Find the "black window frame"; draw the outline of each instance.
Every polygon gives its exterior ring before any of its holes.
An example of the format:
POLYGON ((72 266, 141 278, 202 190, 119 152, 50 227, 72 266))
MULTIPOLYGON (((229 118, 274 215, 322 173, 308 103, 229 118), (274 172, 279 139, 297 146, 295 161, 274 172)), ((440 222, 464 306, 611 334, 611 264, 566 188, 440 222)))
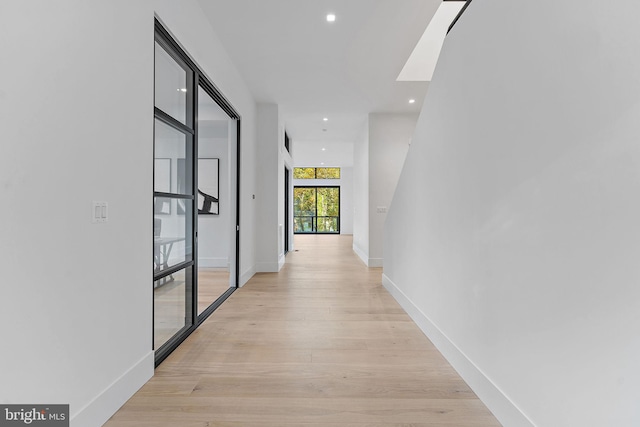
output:
POLYGON ((341 197, 341 188, 338 184, 333 186, 327 185, 298 185, 293 187, 294 199, 294 210, 293 215, 294 227, 294 234, 316 234, 337 235, 341 234, 341 204, 342 206, 341 197), (317 189, 323 188, 338 189, 338 216, 317 216, 317 202, 318 204, 317 189), (295 188, 310 188, 315 189, 315 199, 316 207, 315 211, 316 215, 312 216, 304 215, 295 215, 295 188), (337 230, 334 232, 319 232, 317 228, 317 218, 336 218, 337 222, 337 230), (295 222, 296 218, 312 218, 314 232, 305 232, 295 231, 295 222))
POLYGON ((321 166, 319 167, 294 167, 293 170, 294 179, 305 180, 313 179, 330 180, 340 180, 341 178, 341 167, 331 166, 321 166), (331 177, 318 178, 318 169, 337 169, 339 172, 339 177, 335 178, 331 177), (314 174, 313 178, 299 178, 295 177, 295 170, 297 169, 312 169, 314 170, 314 174))

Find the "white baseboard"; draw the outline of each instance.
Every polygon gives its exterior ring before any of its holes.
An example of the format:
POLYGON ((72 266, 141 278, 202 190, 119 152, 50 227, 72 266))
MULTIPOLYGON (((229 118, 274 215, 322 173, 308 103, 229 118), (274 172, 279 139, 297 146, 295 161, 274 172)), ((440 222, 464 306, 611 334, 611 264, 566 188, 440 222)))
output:
POLYGON ((459 374, 494 415, 503 426, 514 427, 535 427, 534 423, 530 420, 526 416, 482 371, 479 367, 474 364, 416 305, 403 293, 394 282, 383 273, 382 280, 384 286, 459 374))
POLYGON ((383 259, 381 258, 369 258, 367 264, 368 267, 383 267, 383 259))
POLYGON ((84 407, 75 413, 71 412, 70 427, 99 427, 106 423, 111 416, 153 376, 154 372, 154 352, 152 350, 120 377, 84 407))
POLYGON ((256 263, 256 272, 279 272, 280 267, 280 263, 278 262, 267 263, 267 262, 256 263))
POLYGON ((208 258, 202 257, 198 259, 198 266, 206 268, 229 268, 229 262, 228 258, 208 258))
POLYGON ((365 252, 359 248, 356 244, 353 244, 352 249, 353 247, 353 250, 364 263, 368 266, 368 254, 365 254, 365 252))
POLYGON ((256 270, 255 266, 253 266, 247 270, 243 273, 241 275, 239 282, 239 287, 243 286, 256 274, 256 270))
POLYGON ((285 264, 285 259, 286 259, 284 254, 282 254, 279 259, 278 271, 280 271, 285 264))

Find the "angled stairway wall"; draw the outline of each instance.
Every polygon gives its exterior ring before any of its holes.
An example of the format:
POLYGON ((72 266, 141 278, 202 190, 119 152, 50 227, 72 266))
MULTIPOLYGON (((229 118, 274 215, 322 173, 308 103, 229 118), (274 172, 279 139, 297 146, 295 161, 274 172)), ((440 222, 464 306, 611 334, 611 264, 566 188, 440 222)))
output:
POLYGON ((626 2, 606 6, 602 1, 526 2, 489 0, 473 2, 447 38, 385 223, 384 258, 384 283, 506 426, 627 426, 640 424, 637 400, 640 390, 640 317, 636 302, 640 301, 640 226, 640 55, 640 29, 634 21, 640 14, 640 3, 626 2))

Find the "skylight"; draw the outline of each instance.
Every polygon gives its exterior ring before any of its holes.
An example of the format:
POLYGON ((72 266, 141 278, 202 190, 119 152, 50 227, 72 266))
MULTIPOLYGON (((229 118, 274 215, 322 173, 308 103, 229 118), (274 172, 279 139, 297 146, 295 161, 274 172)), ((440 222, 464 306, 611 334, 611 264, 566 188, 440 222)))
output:
POLYGON ((437 10, 399 75, 396 81, 431 81, 447 31, 449 27, 466 2, 464 1, 443 1, 437 10))

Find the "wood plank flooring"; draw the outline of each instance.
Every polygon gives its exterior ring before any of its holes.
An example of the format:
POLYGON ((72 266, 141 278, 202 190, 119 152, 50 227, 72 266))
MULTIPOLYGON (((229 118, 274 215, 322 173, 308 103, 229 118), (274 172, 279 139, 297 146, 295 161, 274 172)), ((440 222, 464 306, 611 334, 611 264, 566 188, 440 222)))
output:
POLYGON ((202 268, 198 268, 198 314, 200 314, 207 308, 230 287, 229 280, 230 275, 228 269, 224 268, 202 268))
POLYGON ((280 273, 258 273, 242 288, 238 290, 193 334, 157 368, 155 376, 112 417, 106 427, 159 427, 252 426, 271 427, 306 426, 310 427, 453 426, 501 426, 498 422, 381 285, 381 269, 368 268, 353 254, 351 236, 295 235, 296 251, 288 254, 286 264, 280 273))

